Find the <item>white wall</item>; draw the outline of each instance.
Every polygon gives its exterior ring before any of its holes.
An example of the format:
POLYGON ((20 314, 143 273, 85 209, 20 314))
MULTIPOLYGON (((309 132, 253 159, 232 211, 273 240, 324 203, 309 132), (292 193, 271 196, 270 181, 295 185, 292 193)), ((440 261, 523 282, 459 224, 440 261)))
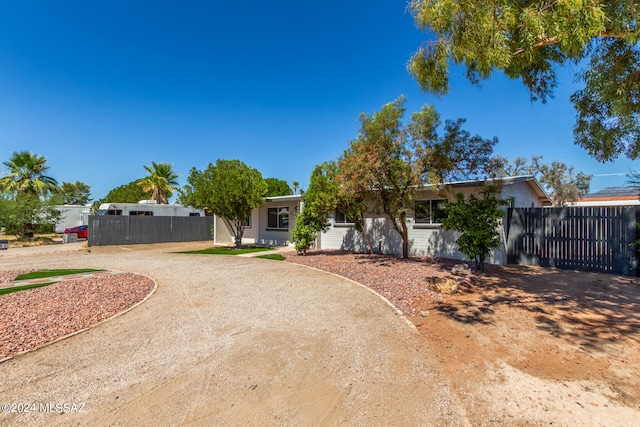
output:
MULTIPOLYGON (((441 225, 416 223, 414 219, 415 213, 411 209, 407 219, 409 251, 411 256, 419 256, 438 257, 465 260, 465 255, 460 252, 455 242, 458 236, 456 232, 443 229, 441 225)), ((402 254, 402 239, 399 233, 394 230, 390 221, 383 215, 369 215, 366 221, 367 228, 372 246, 375 252, 387 254, 402 254)), ((319 234, 319 249, 336 249, 360 252, 366 252, 366 247, 362 234, 356 231, 354 225, 335 224, 333 216, 329 217, 330 228, 326 232, 319 234)), ((530 207, 532 203, 535 208, 542 206, 528 184, 523 182, 503 186, 502 198, 514 197, 514 207, 530 207)), ((499 230, 501 237, 501 246, 492 252, 487 262, 501 265, 506 264, 506 242, 504 228, 501 224, 499 230)), ((415 200, 441 199, 446 197, 438 195, 429 190, 419 190, 415 196, 415 200)), ((460 192, 467 196, 478 191, 478 187, 463 187, 454 189, 454 193, 460 192)))
MULTIPOLYGON (((296 213, 299 212, 299 202, 295 201, 276 201, 272 202, 266 202, 258 208, 253 210, 250 219, 250 226, 245 228, 242 241, 243 244, 257 244, 264 245, 285 246, 291 244, 291 231, 295 226, 295 221, 296 213), (289 211, 289 224, 288 229, 283 230, 268 229, 268 208, 282 208, 287 207, 289 211)), ((216 220, 216 235, 215 244, 233 244, 233 236, 226 223, 221 217, 216 220)))
POLYGON ((55 208, 60 214, 60 215, 55 225, 55 233, 63 233, 65 229, 88 224, 88 218, 90 211, 90 206, 74 205, 60 205, 55 208))

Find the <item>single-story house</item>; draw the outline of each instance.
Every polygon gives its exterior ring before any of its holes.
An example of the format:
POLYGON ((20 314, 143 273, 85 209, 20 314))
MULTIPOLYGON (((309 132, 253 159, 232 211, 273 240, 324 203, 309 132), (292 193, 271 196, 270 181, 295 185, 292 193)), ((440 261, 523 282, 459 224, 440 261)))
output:
MULTIPOLYGON (((445 197, 437 193, 435 186, 428 185, 415 190, 414 207, 409 213, 408 220, 410 254, 416 256, 428 256, 465 259, 465 255, 458 251, 455 232, 442 229, 441 221, 444 214, 445 197)), ((295 226, 295 218, 303 207, 300 195, 267 198, 264 204, 253 211, 243 238, 243 243, 250 244, 291 245, 291 231, 295 226)), ((551 201, 537 180, 532 176, 519 176, 498 179, 502 189, 498 197, 509 201, 511 207, 542 207, 551 205, 551 201)), ((329 230, 319 233, 315 245, 316 249, 334 249, 366 252, 366 246, 362 236, 341 212, 337 211, 328 217, 329 230)), ((387 254, 402 254, 402 238, 393 228, 383 213, 367 215, 366 222, 371 243, 376 252, 387 254)), ((466 195, 480 192, 485 185, 484 181, 465 181, 446 184, 456 193, 461 192, 466 195)), ((223 219, 217 217, 214 244, 230 244, 234 239, 223 219)), ((503 246, 494 251, 488 262, 495 264, 506 264, 506 252, 504 228, 500 228, 503 246)))

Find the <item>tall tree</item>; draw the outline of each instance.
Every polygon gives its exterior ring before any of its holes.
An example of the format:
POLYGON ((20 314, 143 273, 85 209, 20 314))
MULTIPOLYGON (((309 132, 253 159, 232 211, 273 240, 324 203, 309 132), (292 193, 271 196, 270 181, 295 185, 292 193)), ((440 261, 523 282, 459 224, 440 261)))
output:
POLYGON ((45 195, 57 189, 57 181, 53 178, 46 175, 45 174, 49 168, 46 164, 46 157, 35 154, 28 151, 22 151, 20 152, 13 152, 11 158, 7 161, 3 163, 8 169, 7 175, 0 179, 0 188, 5 192, 17 194, 40 195, 45 195))
POLYGON ((357 193, 370 195, 390 220, 392 227, 401 235, 403 258, 409 257, 407 216, 411 208, 415 187, 426 182, 438 184, 455 177, 479 177, 485 173, 492 160, 491 152, 498 139, 486 140, 460 129, 465 120, 447 121, 444 136, 438 136, 437 128, 441 122, 433 106, 424 106, 421 111, 412 115, 410 124, 405 127, 401 121, 405 111, 405 98, 401 97, 382 107, 381 112, 360 115, 361 127, 358 138, 351 142, 340 163, 347 169, 348 181, 362 186, 357 193))
POLYGON ((90 186, 77 180, 76 183, 63 182, 59 189, 57 190, 57 194, 61 199, 61 204, 76 205, 85 205, 91 200, 90 193, 90 186))
POLYGON ((297 191, 300 185, 299 182, 295 181, 292 182, 293 192, 295 194, 297 194, 297 191))
POLYGON ((500 70, 513 79, 520 79, 529 90, 531 99, 545 102, 552 96, 557 84, 556 68, 568 64, 575 68, 575 79, 584 86, 570 97, 578 113, 574 131, 575 142, 600 161, 612 160, 623 154, 632 159, 640 159, 640 54, 639 7, 634 0, 617 0, 611 1, 581 0, 547 1, 483 0, 468 2, 457 0, 411 0, 409 7, 418 27, 434 35, 433 39, 422 46, 412 57, 409 67, 410 72, 418 81, 423 90, 442 96, 449 91, 449 62, 465 65, 469 81, 476 84, 491 77, 493 71, 500 70))
POLYGON ((556 161, 549 163, 542 163, 542 156, 532 156, 529 162, 523 157, 519 157, 510 163, 507 159, 503 158, 501 160, 503 164, 500 175, 505 176, 515 176, 525 174, 533 175, 540 182, 552 201, 554 206, 565 206, 588 194, 592 175, 587 175, 582 172, 574 173, 574 168, 562 162, 556 161))
POLYGON ((236 249, 241 247, 243 233, 252 210, 260 206, 263 202, 267 187, 259 171, 238 160, 217 160, 215 165, 211 164, 203 171, 192 169, 188 178, 188 183, 183 189, 180 199, 182 203, 197 208, 206 208, 211 212, 223 219, 233 233, 236 249))
POLYGON ((280 179, 274 178, 266 178, 265 182, 267 186, 267 191, 266 196, 269 197, 281 196, 285 196, 293 194, 293 192, 286 181, 280 179))
POLYGON ((367 187, 391 222, 392 226, 402 237, 402 252, 404 258, 408 258, 408 231, 406 219, 415 188, 420 182, 420 172, 415 168, 413 154, 402 131, 401 119, 405 110, 404 103, 405 99, 401 97, 394 102, 384 105, 380 111, 371 115, 362 113, 360 117, 361 128, 359 137, 350 143, 350 149, 345 152, 342 163, 351 165, 351 180, 362 183, 367 187))
POLYGON ((157 163, 153 161, 151 166, 144 165, 145 170, 148 172, 148 176, 140 181, 141 188, 146 192, 151 192, 150 200, 154 200, 161 204, 168 204, 168 200, 179 186, 177 179, 180 176, 174 172, 172 163, 157 163))

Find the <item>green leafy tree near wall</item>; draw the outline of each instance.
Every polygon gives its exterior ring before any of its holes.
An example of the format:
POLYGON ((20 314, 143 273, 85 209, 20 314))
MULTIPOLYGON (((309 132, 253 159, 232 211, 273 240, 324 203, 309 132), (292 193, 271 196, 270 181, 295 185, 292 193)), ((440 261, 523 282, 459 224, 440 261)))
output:
POLYGON ((197 208, 206 208, 214 214, 222 218, 230 229, 233 236, 236 248, 240 248, 244 231, 252 210, 264 203, 264 195, 267 190, 267 186, 258 170, 250 167, 239 160, 217 160, 215 165, 210 164, 203 172, 193 168, 188 178, 188 184, 183 188, 179 199, 181 203, 197 208))
POLYGON ((442 96, 449 91, 449 63, 464 65, 468 79, 475 84, 487 79, 497 70, 502 71, 510 78, 520 80, 528 88, 532 100, 546 101, 552 97, 557 84, 556 69, 567 64, 575 69, 574 78, 583 85, 571 97, 577 116, 574 132, 575 143, 586 149, 596 160, 609 161, 623 154, 632 159, 640 158, 640 52, 639 39, 640 6, 633 0, 498 1, 488 0, 471 1, 447 0, 411 0, 409 8, 419 28, 434 35, 433 39, 423 44, 410 60, 409 71, 416 78, 423 90, 442 96))
POLYGON ((53 224, 58 216, 57 211, 51 198, 43 199, 37 196, 30 194, 15 196, 3 195, 0 199, 0 225, 5 228, 5 232, 9 234, 15 235, 18 240, 30 240, 37 231, 44 225, 49 225, 53 224))
POLYGON ((492 249, 499 247, 500 243, 500 237, 498 227, 505 212, 499 207, 506 205, 505 201, 496 198, 496 188, 488 185, 481 193, 479 197, 471 194, 466 201, 462 193, 456 194, 454 201, 448 203, 446 209, 447 216, 443 221, 443 228, 456 231, 461 234, 456 241, 460 251, 475 262, 476 266, 480 271, 484 271, 485 260, 490 254, 492 249))

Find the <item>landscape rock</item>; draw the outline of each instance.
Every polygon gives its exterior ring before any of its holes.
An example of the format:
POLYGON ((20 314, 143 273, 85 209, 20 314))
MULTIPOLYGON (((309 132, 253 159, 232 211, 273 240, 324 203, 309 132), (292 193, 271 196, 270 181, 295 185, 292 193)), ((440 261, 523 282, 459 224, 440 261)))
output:
POLYGON ((435 292, 446 294, 453 294, 457 292, 458 286, 457 282, 452 279, 440 277, 428 277, 427 280, 429 289, 435 292))

